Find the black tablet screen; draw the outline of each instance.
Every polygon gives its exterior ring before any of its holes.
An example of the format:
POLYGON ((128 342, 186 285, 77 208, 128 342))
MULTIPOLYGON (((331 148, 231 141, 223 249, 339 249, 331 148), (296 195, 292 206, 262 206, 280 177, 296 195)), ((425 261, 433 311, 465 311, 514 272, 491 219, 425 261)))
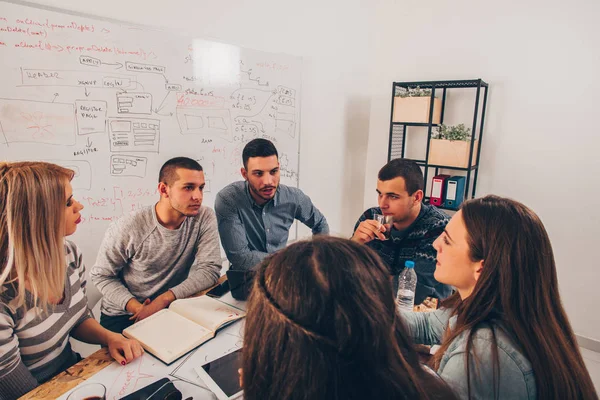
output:
POLYGON ((209 363, 202 366, 202 367, 227 396, 231 396, 241 391, 239 380, 238 370, 241 366, 241 358, 242 354, 240 349, 226 355, 209 363))

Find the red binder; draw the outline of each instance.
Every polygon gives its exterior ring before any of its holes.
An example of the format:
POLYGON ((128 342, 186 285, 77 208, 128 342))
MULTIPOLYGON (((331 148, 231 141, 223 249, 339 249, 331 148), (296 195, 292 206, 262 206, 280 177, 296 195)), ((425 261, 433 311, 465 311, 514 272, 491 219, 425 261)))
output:
POLYGON ((440 175, 434 176, 432 180, 432 187, 430 197, 430 204, 437 206, 441 206, 443 203, 446 190, 446 186, 447 180, 451 175, 441 174, 440 175))

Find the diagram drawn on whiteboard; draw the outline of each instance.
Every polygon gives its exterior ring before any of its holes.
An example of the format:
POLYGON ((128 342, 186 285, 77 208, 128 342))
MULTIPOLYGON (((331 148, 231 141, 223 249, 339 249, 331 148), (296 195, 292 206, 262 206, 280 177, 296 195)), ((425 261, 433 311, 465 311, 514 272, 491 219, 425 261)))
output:
POLYGON ((74 105, 70 104, 13 99, 0 98, 0 121, 2 132, 2 137, 6 144, 21 142, 71 146, 76 144, 76 129, 74 105))
POLYGON ((122 155, 112 155, 110 163, 111 173, 112 176, 134 176, 142 178, 146 176, 147 158, 138 156, 126 155, 122 155))
POLYGON ((160 129, 160 121, 156 119, 126 118, 109 119, 110 139, 110 150, 113 152, 154 152, 158 153, 159 149, 160 129))

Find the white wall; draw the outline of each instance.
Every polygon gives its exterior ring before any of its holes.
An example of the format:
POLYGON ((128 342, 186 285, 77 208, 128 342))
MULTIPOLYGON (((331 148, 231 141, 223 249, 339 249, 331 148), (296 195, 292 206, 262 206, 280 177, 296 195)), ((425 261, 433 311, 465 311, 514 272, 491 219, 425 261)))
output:
POLYGON ((540 215, 550 235, 556 257, 561 295, 575 332, 600 341, 600 314, 594 310, 599 302, 600 263, 595 250, 600 239, 600 195, 599 160, 600 134, 597 121, 599 103, 597 97, 600 86, 600 29, 596 19, 600 16, 600 3, 594 0, 556 1, 522 1, 484 2, 476 0, 432 1, 409 0, 390 2, 377 9, 375 19, 372 97, 364 206, 375 204, 374 190, 377 171, 386 161, 390 111, 391 82, 398 81, 484 78, 490 85, 477 196, 491 193, 512 197, 525 203, 540 215))

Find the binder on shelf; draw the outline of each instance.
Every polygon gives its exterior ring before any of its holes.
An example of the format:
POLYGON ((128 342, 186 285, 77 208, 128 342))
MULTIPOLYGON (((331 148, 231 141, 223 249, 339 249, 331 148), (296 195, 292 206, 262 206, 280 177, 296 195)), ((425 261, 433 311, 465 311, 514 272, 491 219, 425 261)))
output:
POLYGON ((430 196, 430 204, 437 206, 442 206, 446 190, 446 182, 450 175, 440 174, 441 175, 434 176, 432 180, 432 188, 430 196))
POLYGON ((464 199, 465 191, 465 181, 466 181, 464 176, 454 176, 448 179, 447 178, 446 187, 445 199, 442 205, 446 208, 454 210, 458 210, 460 206, 464 199))

